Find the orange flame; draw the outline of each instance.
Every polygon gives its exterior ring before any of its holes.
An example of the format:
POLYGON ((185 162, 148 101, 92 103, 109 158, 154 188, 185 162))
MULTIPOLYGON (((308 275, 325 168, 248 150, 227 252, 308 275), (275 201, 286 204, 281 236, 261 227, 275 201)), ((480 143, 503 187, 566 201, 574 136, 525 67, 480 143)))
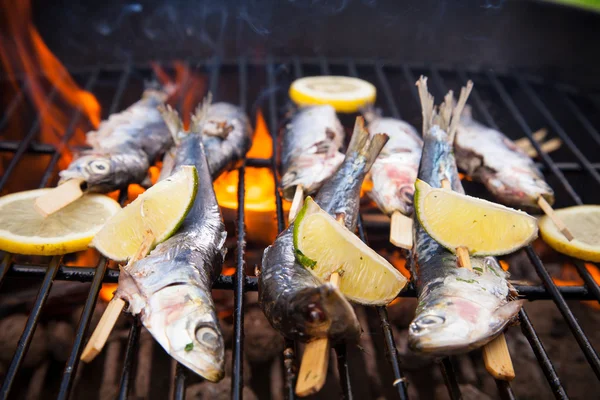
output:
MULTIPOLYGON (((10 41, 4 40, 0 49, 0 58, 11 80, 15 81, 15 72, 24 72, 30 81, 26 92, 39 113, 41 120, 40 128, 42 141, 48 143, 56 143, 63 134, 74 109, 79 107, 93 127, 97 127, 100 120, 100 105, 92 94, 79 88, 66 69, 47 47, 32 22, 30 0, 15 1, 9 0, 0 0, 1 15, 6 16, 2 19, 10 41), (56 90, 57 97, 53 102, 48 101, 49 90, 46 81, 56 90)), ((77 126, 71 144, 81 144, 85 143, 84 131, 77 126)), ((61 159, 60 167, 65 167, 70 160, 70 154, 65 158, 61 159)))
MULTIPOLYGON (((250 167, 245 169, 245 204, 248 239, 268 243, 272 242, 277 234, 275 219, 275 185, 271 168, 256 168, 250 167)), ((222 175, 213 183, 217 199, 225 214, 237 210, 238 204, 237 198, 238 170, 233 170, 222 175)), ((260 109, 257 115, 255 133, 252 147, 249 151, 247 157, 252 158, 270 158, 272 154, 272 148, 273 142, 260 109)), ((284 202, 284 210, 289 210, 289 202, 284 202)))
POLYGON ((108 302, 113 298, 115 290, 116 292, 118 285, 119 284, 113 283, 104 283, 101 288, 99 294, 100 297, 103 301, 108 302))
MULTIPOLYGON (((578 272, 576 267, 569 263, 564 263, 561 268, 559 277, 553 277, 552 279, 557 286, 581 286, 585 284, 578 272)), ((596 283, 600 284, 600 271, 593 264, 585 263, 585 267, 596 283)), ((583 301, 584 304, 596 309, 600 309, 600 304, 596 301, 583 301)))

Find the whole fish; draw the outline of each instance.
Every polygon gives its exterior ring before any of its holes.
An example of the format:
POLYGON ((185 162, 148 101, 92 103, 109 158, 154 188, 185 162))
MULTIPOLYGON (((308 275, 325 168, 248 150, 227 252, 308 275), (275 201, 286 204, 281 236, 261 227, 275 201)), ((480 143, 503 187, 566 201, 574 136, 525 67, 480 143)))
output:
POLYGON ((173 172, 185 165, 193 165, 197 168, 199 181, 197 195, 191 210, 176 234, 156 247, 148 256, 121 270, 116 296, 128 302, 130 313, 139 314, 144 325, 167 352, 175 359, 187 367, 210 381, 218 381, 224 376, 224 344, 211 294, 212 284, 220 274, 226 252, 225 241, 227 235, 215 196, 200 133, 205 125, 206 107, 193 117, 189 133, 184 133, 177 112, 164 110, 165 118, 179 140, 176 150, 173 172))
MULTIPOLYGON (((229 103, 220 102, 211 104, 206 112, 205 120, 201 133, 210 172, 213 180, 217 178, 226 170, 234 168, 245 156, 251 146, 254 133, 246 113, 239 107, 229 103)), ((161 171, 161 177, 170 175, 174 157, 174 149, 166 152, 161 171)), ((210 94, 205 101, 210 102, 210 94)))
POLYGON ((390 138, 370 170, 369 177, 373 187, 367 192, 383 213, 390 215, 396 211, 408 216, 412 216, 413 210, 414 182, 416 181, 423 143, 415 128, 400 119, 376 117, 368 125, 369 132, 373 134, 377 132, 385 132, 390 138))
POLYGON ((164 103, 168 95, 164 90, 146 89, 141 99, 122 112, 112 115, 106 120, 101 123, 97 131, 88 132, 86 137, 88 144, 93 148, 84 151, 64 170, 59 173, 60 177, 59 184, 74 178, 81 179, 85 182, 82 186, 85 191, 104 193, 119 189, 126 188, 129 184, 136 183, 146 187, 150 186, 151 182, 148 176, 148 170, 155 160, 173 145, 173 139, 160 113, 157 108, 164 103))
MULTIPOLYGON (((414 245, 411 262, 412 278, 418 291, 418 305, 415 317, 409 327, 409 345, 417 351, 441 355, 465 352, 488 343, 511 321, 522 307, 522 301, 514 300, 516 293, 507 280, 508 275, 493 257, 471 257, 472 270, 458 267, 457 257, 430 237, 415 217, 414 224, 414 245)), ((433 109, 433 98, 427 91, 426 78, 421 77, 418 83, 423 111, 424 148, 418 178, 437 188, 442 187, 442 180, 447 179, 454 191, 465 193, 458 175, 453 152, 453 138, 460 113, 470 91, 471 83, 463 89, 457 105, 453 107, 452 91, 447 95, 437 114, 433 109)))
POLYGON ((483 125, 472 118, 471 110, 467 107, 464 111, 459 124, 454 145, 458 167, 474 179, 483 183, 490 192, 501 202, 507 205, 532 210, 540 210, 537 201, 540 196, 544 197, 550 205, 554 203, 554 193, 531 158, 512 141, 501 132, 483 125))
MULTIPOLYGON (((274 243, 265 250, 259 277, 259 304, 272 326, 288 338, 304 341, 318 337, 328 337, 334 341, 357 339, 360 333, 360 326, 351 306, 338 289, 328 283, 323 283, 296 260, 293 239, 294 222, 278 236, 274 243)), ((360 190, 364 178, 387 139, 386 135, 375 135, 371 140, 360 119, 356 126, 344 160, 337 171, 320 190, 315 200, 324 210, 333 215, 343 213, 345 226, 352 230, 356 227, 360 190)))
POLYGON ((344 159, 344 155, 339 151, 344 139, 344 130, 336 115, 334 108, 328 105, 320 105, 301 108, 292 116, 291 120, 286 126, 283 134, 281 159, 282 167, 282 185, 284 197, 289 200, 293 198, 296 186, 302 185, 305 194, 315 193, 329 177, 333 174, 344 159))

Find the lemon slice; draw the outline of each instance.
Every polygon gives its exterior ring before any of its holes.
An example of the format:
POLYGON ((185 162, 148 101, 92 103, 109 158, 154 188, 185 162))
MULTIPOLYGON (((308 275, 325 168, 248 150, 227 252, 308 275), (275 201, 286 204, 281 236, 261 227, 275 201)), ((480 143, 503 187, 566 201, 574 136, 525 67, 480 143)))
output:
POLYGON ((372 305, 385 305, 394 299, 407 283, 407 279, 386 260, 370 248, 353 233, 318 206, 311 198, 307 197, 304 205, 294 222, 294 245, 298 261, 310 270, 314 275, 322 280, 328 279, 333 272, 340 273, 339 289, 348 299, 360 303, 372 305))
POLYGON ((84 196, 60 210, 44 218, 34 207, 34 203, 37 198, 47 193, 53 189, 39 189, 11 194, 0 198, 0 250, 18 254, 37 255, 56 255, 85 250, 94 236, 111 217, 121 209, 118 203, 107 196, 92 194, 84 196))
POLYGON ((351 113, 359 111, 364 105, 375 103, 376 93, 376 89, 374 85, 361 79, 342 76, 316 76, 302 78, 293 82, 289 90, 289 95, 292 100, 300 106, 321 105, 331 105, 336 111, 346 113, 351 113))
POLYGON ((195 199, 198 185, 197 169, 193 166, 183 166, 180 170, 169 177, 159 182, 140 195, 132 202, 111 218, 94 238, 91 245, 108 258, 118 261, 125 261, 134 255, 143 242, 146 233, 149 229, 155 237, 154 245, 163 241, 175 233, 182 223, 190 209, 195 199))
POLYGON ((552 248, 561 253, 583 260, 595 262, 600 262, 600 206, 596 205, 584 205, 554 210, 558 217, 562 220, 575 238, 570 242, 567 240, 548 216, 542 217, 539 222, 539 226, 542 239, 552 248))
POLYGON ((415 209, 418 220, 428 234, 435 240, 454 253, 457 247, 466 247, 471 255, 501 255, 511 253, 533 241, 537 236, 537 222, 535 218, 522 211, 509 208, 505 206, 445 189, 434 188, 418 178, 415 184, 415 209))

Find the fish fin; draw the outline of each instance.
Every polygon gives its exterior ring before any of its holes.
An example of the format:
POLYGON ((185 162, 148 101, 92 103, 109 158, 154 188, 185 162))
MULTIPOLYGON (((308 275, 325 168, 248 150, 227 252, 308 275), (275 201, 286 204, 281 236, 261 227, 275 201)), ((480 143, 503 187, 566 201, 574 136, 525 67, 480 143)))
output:
POLYGON ((191 132, 200 133, 202 132, 202 125, 204 124, 206 117, 208 113, 208 110, 212 102, 212 94, 209 92, 201 103, 199 104, 191 118, 190 130, 191 132))
POLYGON ((452 113, 452 117, 449 128, 448 132, 453 143, 454 137, 459 124, 461 115, 466 105, 467 100, 472 90, 473 86, 473 83, 470 79, 465 86, 461 88, 461 90, 458 101, 453 108, 452 113))
POLYGON ((388 134, 382 133, 375 134, 372 139, 364 124, 364 117, 357 117, 352 137, 345 156, 348 157, 355 152, 365 157, 367 161, 366 164, 366 171, 368 171, 387 142, 389 138, 388 134))
POLYGON ((495 310, 493 314, 493 317, 496 322, 503 324, 512 319, 516 316, 523 306, 526 300, 513 300, 515 301, 510 301, 504 305, 495 310))
POLYGON ((432 126, 433 120, 435 114, 434 105, 434 97, 429 93, 427 85, 427 77, 421 76, 416 85, 418 88, 419 96, 421 104, 423 121, 423 136, 425 136, 432 126))
POLYGON ((183 124, 181 119, 177 111, 173 109, 170 105, 162 105, 158 107, 158 109, 162 116, 176 144, 180 143, 180 133, 184 131, 183 124))

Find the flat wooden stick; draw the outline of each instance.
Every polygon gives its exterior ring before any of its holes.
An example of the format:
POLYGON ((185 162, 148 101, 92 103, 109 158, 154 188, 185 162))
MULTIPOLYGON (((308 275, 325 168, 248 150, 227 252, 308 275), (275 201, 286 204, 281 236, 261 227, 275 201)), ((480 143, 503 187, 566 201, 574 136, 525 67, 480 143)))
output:
POLYGON ((515 373, 511 358, 506 341, 504 333, 502 333, 483 347, 483 357, 486 370, 496 379, 500 380, 509 381, 513 380, 515 377, 515 373))
MULTIPOLYGON (((542 128, 532 134, 534 141, 538 142, 538 143, 544 140, 548 133, 546 128, 542 128)), ((515 145, 523 149, 529 147, 531 147, 531 143, 528 137, 523 137, 514 141, 515 145)))
POLYGON ((39 213, 45 217, 63 208, 83 196, 83 193, 81 189, 81 184, 85 181, 81 179, 71 179, 53 189, 52 189, 45 194, 37 198, 34 203, 35 208, 39 213))
POLYGON ((409 250, 412 249, 413 243, 413 222, 412 218, 407 217, 400 212, 396 210, 392 215, 391 219, 390 232, 390 242, 394 245, 401 248, 409 250))
MULTIPOLYGON (((515 373, 511 357, 507 345, 504 333, 502 333, 483 347, 483 357, 486 370, 496 379, 509 381, 515 378, 515 373)), ((456 251, 458 259, 458 263, 459 267, 465 268, 472 270, 471 264, 467 247, 458 247, 456 251)))
MULTIPOLYGON (((81 356, 81 360, 87 363, 91 362, 102 350, 118 318, 126 303, 121 298, 113 298, 109 303, 99 322, 91 336, 81 356)), ((122 268, 126 269, 130 265, 146 256, 149 252, 155 239, 154 234, 149 230, 145 233, 143 241, 135 255, 129 261, 127 265, 122 268)))
MULTIPOLYGON (((330 341, 328 337, 315 339, 306 344, 299 371, 295 391, 297 396, 304 397, 318 392, 323 386, 326 380, 330 350, 330 341)), ((333 272, 329 278, 329 282, 333 287, 338 287, 340 276, 338 272, 333 272)), ((340 213, 336 218, 338 222, 344 223, 344 214, 340 213)))
POLYGON ((562 234, 570 241, 571 241, 575 238, 570 231, 564 223, 560 218, 555 212, 548 202, 541 195, 537 202, 540 207, 544 212, 553 222, 562 234))
MULTIPOLYGON (((549 153, 558 150, 562 145, 562 140, 558 138, 554 138, 540 144, 541 150, 545 153, 549 153)), ((531 144, 527 147, 522 148, 527 154, 531 158, 535 158, 538 154, 535 148, 531 144)))
POLYGON ((288 220, 291 221, 295 218, 303 203, 304 197, 304 190, 302 185, 297 185, 295 191, 294 197, 292 202, 288 216, 288 220))
POLYGON ((451 185, 449 180, 447 179, 442 179, 441 184, 441 185, 443 189, 447 189, 451 190, 451 185))

